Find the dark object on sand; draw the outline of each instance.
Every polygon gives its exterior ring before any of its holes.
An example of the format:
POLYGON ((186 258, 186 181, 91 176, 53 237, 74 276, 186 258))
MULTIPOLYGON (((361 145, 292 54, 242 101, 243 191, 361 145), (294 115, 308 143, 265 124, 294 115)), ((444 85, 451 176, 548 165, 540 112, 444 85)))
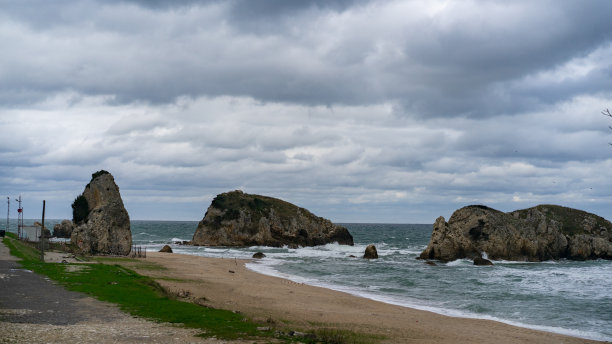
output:
POLYGON ((173 253, 172 249, 169 245, 165 245, 159 252, 169 253, 173 253))

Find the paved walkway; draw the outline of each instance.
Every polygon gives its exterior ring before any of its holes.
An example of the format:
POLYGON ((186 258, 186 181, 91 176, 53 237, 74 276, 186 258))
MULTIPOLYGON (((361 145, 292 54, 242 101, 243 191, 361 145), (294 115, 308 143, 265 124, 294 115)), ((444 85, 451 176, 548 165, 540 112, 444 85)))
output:
POLYGON ((100 302, 91 302, 91 299, 79 293, 68 291, 52 282, 47 278, 22 268, 10 254, 6 245, 0 244, 0 321, 15 323, 46 324, 57 325, 68 325, 95 319, 105 321, 113 320, 113 311, 110 307, 100 302))

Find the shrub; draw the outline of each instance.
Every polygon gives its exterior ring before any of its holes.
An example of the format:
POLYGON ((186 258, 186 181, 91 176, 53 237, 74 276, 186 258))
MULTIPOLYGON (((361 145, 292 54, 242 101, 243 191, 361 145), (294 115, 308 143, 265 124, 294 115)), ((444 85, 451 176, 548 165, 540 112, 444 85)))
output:
POLYGON ((83 195, 79 195, 74 201, 72 205, 73 213, 73 221, 76 225, 86 221, 89 212, 89 208, 87 200, 83 195))

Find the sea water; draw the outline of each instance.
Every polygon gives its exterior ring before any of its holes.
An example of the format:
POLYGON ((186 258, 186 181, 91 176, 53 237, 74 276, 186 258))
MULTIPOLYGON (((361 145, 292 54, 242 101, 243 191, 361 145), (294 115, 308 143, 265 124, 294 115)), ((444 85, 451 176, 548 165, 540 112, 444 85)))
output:
POLYGON ((247 267, 256 272, 285 278, 296 282, 329 288, 392 304, 415 308, 452 316, 489 319, 520 326, 596 340, 612 341, 612 261, 601 260, 580 262, 564 260, 535 263, 494 261, 495 266, 474 266, 470 260, 460 260, 431 266, 416 258, 429 242, 432 230, 432 225, 390 224, 344 224, 354 237, 355 246, 331 244, 316 247, 296 248, 251 247, 247 248, 197 247, 173 244, 178 241, 191 240, 198 222, 156 221, 132 221, 133 243, 157 252, 164 244, 169 244, 176 253, 225 258, 251 258, 253 253, 260 251, 266 254, 266 258, 248 263, 247 267), (361 259, 368 243, 376 245, 379 256, 377 260, 361 259))

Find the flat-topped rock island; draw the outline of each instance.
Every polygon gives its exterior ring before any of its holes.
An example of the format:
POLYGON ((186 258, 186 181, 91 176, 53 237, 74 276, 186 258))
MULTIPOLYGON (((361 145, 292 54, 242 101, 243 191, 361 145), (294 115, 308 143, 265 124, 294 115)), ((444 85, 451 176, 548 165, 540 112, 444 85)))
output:
POLYGON ((337 225, 326 219, 317 216, 305 209, 282 200, 270 197, 245 193, 237 190, 231 192, 223 193, 216 196, 209 207, 203 219, 199 223, 191 243, 192 245, 209 246, 269 246, 278 247, 286 245, 291 247, 300 246, 313 246, 336 242, 345 245, 353 245, 353 237, 345 227, 337 225))

